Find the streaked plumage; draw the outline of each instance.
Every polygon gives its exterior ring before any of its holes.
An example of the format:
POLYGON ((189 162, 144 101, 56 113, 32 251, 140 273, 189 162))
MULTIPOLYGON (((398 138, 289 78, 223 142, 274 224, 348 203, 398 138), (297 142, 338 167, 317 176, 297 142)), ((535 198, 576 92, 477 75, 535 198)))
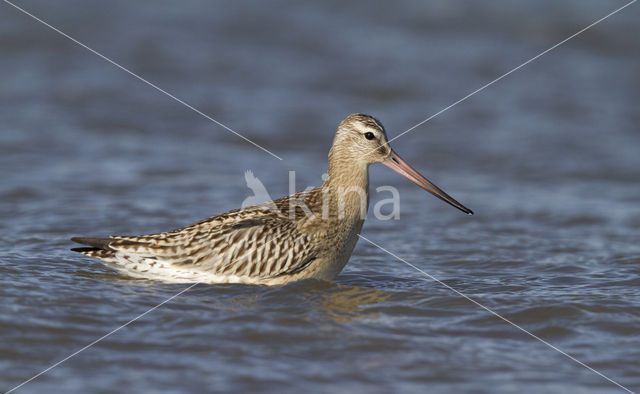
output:
MULTIPOLYGON (((107 265, 129 276, 172 282, 242 283, 274 285, 307 278, 332 279, 342 270, 355 246, 364 218, 361 214, 361 199, 359 193, 347 192, 350 188, 360 188, 365 191, 364 211, 368 205, 368 165, 381 161, 391 167, 406 164, 389 147, 383 127, 378 121, 368 115, 352 114, 340 124, 330 152, 328 177, 322 186, 309 191, 301 192, 266 203, 227 212, 170 232, 136 236, 112 236, 108 238, 71 238, 76 242, 87 245, 73 250, 100 259, 107 265)), ((438 188, 429 191, 460 209, 469 211, 438 188)), ((396 170, 414 181, 406 168, 396 170)))

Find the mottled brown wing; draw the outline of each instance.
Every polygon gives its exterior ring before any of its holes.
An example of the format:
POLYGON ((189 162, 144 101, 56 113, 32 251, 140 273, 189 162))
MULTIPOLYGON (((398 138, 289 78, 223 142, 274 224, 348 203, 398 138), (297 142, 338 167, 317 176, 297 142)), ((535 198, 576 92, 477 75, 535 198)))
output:
POLYGON ((150 258, 176 267, 200 270, 215 274, 268 278, 295 273, 305 269, 315 258, 316 252, 311 241, 298 231, 293 221, 269 215, 247 218, 230 223, 213 225, 206 221, 186 228, 179 232, 173 232, 140 236, 114 236, 108 247, 123 255, 139 258, 150 258))

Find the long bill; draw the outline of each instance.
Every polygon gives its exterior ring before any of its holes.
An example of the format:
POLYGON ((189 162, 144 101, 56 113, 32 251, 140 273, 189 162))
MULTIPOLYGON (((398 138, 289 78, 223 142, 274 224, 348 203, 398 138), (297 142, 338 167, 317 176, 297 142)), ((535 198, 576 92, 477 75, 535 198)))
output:
POLYGON ((381 163, 402 175, 433 195, 460 210, 472 216, 473 212, 457 201, 420 174, 398 155, 392 150, 390 155, 381 163))

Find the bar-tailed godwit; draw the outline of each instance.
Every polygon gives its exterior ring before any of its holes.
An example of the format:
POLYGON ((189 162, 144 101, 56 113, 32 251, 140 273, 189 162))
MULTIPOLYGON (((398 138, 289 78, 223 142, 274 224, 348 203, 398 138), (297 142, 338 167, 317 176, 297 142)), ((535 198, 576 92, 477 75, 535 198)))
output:
POLYGON ((72 238, 73 241, 89 246, 72 249, 85 255, 101 259, 105 264, 129 276, 172 282, 240 283, 274 285, 310 278, 332 280, 345 266, 354 248, 363 224, 369 198, 368 166, 375 163, 384 164, 442 200, 468 214, 472 212, 429 181, 398 156, 389 146, 384 128, 374 117, 361 114, 351 114, 340 123, 329 153, 328 176, 322 185, 312 190, 301 192, 266 203, 223 213, 173 231, 139 236, 112 236, 108 238, 72 238))

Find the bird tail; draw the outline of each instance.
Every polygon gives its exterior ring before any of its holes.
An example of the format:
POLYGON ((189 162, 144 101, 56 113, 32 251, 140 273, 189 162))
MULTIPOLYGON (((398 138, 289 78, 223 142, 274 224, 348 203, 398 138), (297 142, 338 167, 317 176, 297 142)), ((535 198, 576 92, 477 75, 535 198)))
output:
POLYGON ((83 245, 88 245, 88 247, 71 248, 72 251, 81 253, 84 255, 98 258, 111 256, 114 250, 109 247, 109 245, 114 239, 106 238, 75 237, 70 240, 83 245))

